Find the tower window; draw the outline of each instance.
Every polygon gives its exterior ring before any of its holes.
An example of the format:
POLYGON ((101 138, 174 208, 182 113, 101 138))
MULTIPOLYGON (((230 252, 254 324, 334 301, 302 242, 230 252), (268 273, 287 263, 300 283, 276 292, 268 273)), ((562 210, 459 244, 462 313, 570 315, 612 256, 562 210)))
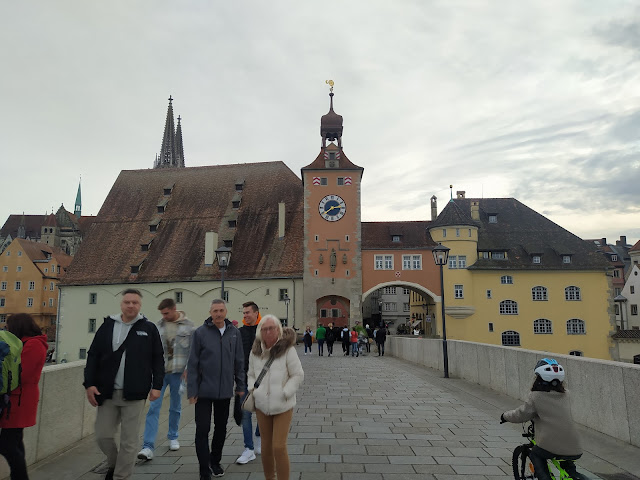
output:
POLYGON ((336 155, 335 152, 330 152, 329 155, 329 160, 334 160, 336 159, 336 155))
POLYGON ((344 177, 338 177, 337 180, 337 185, 339 186, 343 186, 344 184, 344 177))
POLYGON ((327 177, 321 177, 320 182, 321 185, 324 186, 328 185, 328 181, 327 177))

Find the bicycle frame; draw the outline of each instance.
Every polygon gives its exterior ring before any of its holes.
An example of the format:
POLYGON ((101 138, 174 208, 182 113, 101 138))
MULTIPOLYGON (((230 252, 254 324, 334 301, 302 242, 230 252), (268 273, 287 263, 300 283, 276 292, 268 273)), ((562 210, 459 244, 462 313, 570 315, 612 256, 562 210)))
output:
MULTIPOLYGON (((527 428, 527 423, 523 423, 523 432, 522 436, 529 439, 529 443, 521 445, 529 450, 536 445, 535 436, 535 431, 534 424, 531 420, 527 428)), ((559 475, 557 478, 552 471, 549 472, 552 480, 572 480, 572 478, 561 466, 558 460, 554 458, 547 460, 547 464, 550 461, 557 471, 559 475)), ((534 474, 533 470, 531 473, 534 474)))

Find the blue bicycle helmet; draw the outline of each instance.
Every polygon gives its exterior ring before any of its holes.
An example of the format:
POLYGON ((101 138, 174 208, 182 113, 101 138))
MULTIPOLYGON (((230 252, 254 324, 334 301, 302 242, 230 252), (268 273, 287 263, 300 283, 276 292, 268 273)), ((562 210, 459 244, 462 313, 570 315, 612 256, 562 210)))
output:
POLYGON ((554 359, 544 358, 538 361, 534 369, 535 374, 540 377, 543 381, 551 383, 560 383, 564 381, 565 377, 565 373, 564 368, 554 359))

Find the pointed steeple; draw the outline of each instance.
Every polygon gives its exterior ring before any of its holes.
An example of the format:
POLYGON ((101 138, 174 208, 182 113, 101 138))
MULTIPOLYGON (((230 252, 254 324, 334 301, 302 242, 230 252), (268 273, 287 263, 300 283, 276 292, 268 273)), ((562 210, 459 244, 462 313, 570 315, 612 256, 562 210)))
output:
POLYGON ((321 126, 322 148, 325 148, 327 140, 332 141, 337 140, 338 146, 341 150, 342 148, 341 138, 343 131, 343 117, 334 112, 333 107, 333 97, 334 95, 333 90, 334 82, 330 79, 325 82, 330 85, 330 108, 329 112, 321 117, 321 126))
POLYGON ((185 167, 184 156, 182 135, 181 122, 181 118, 182 117, 178 116, 178 121, 175 138, 175 150, 176 166, 181 167, 185 167))
POLYGON ((17 238, 22 238, 22 239, 26 238, 25 218, 24 211, 21 218, 21 220, 20 225, 19 225, 17 233, 17 238))
POLYGON ((75 203, 74 213, 77 218, 81 218, 81 178, 78 187, 75 203))

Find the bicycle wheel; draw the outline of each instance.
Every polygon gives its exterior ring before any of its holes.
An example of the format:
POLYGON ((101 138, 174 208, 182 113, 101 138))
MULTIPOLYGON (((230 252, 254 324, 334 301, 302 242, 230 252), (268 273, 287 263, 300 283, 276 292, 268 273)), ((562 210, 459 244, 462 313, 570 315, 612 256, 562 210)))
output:
POLYGON ((533 466, 529 457, 530 449, 529 445, 520 445, 514 449, 512 460, 513 471, 515 480, 530 480, 537 479, 537 476, 535 475, 533 466))

